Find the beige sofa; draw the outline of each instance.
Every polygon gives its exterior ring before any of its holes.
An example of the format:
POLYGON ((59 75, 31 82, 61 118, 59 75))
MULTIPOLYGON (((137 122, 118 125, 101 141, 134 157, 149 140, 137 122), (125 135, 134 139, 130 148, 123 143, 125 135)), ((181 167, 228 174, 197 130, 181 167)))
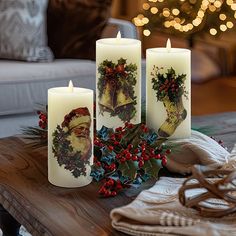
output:
MULTIPOLYGON (((47 104, 47 90, 52 87, 63 86, 67 86, 69 80, 72 80, 75 86, 84 87, 92 89, 95 89, 95 62, 90 60, 70 59, 57 59, 50 63, 35 63, 15 61, 5 60, 0 60, 0 137, 4 137, 21 133, 21 128, 25 126, 30 126, 37 125, 38 120, 35 111, 36 103, 47 104)), ((112 37, 120 30, 123 37, 132 38, 137 38, 137 34, 136 29, 132 23, 125 21, 111 18, 103 33, 103 37, 112 37)))

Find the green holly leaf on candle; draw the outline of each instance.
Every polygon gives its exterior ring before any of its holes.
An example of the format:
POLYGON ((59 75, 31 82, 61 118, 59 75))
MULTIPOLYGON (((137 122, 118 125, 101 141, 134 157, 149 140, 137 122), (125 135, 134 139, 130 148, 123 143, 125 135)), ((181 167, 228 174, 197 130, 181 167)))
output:
POLYGON ((184 85, 186 78, 186 74, 179 74, 177 75, 175 71, 172 67, 168 69, 167 68, 167 72, 163 73, 163 68, 159 68, 155 66, 154 67, 152 74, 152 80, 153 88, 156 92, 157 101, 162 101, 167 97, 172 102, 178 102, 179 98, 183 95, 187 96, 187 92, 184 85))
POLYGON ((182 97, 184 96, 188 100, 188 94, 185 87, 186 74, 176 74, 175 70, 171 67, 172 68, 167 69, 167 72, 163 73, 163 68, 159 68, 154 66, 152 74, 151 73, 152 78, 153 90, 155 91, 157 100, 162 102, 166 110, 167 117, 163 124, 159 127, 158 134, 159 136, 165 138, 169 137, 173 135, 178 126, 186 119, 187 115, 187 111, 184 106, 182 97))

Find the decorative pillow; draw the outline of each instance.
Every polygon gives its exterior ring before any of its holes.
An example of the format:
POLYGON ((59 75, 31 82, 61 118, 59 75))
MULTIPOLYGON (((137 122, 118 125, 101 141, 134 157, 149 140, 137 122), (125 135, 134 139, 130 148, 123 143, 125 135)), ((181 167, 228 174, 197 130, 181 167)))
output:
POLYGON ((54 54, 56 58, 72 58, 95 59, 95 41, 100 37, 110 15, 110 7, 112 0, 49 0, 48 13, 48 43, 54 54))
POLYGON ((13 59, 23 60, 30 61, 50 61, 53 59, 53 55, 51 51, 47 46, 46 33, 46 11, 48 0, 0 0, 0 58, 13 59))

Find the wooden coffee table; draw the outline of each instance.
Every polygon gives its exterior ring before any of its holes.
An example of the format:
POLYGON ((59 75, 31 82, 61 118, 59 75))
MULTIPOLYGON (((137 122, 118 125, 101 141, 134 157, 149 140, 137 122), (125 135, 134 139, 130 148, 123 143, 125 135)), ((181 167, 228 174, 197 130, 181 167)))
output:
MULTIPOLYGON (((128 203, 132 201, 132 198, 123 193, 114 198, 99 198, 97 192, 99 187, 97 183, 93 183, 83 188, 69 189, 57 187, 50 184, 47 179, 47 152, 46 148, 35 150, 28 147, 23 139, 16 137, 11 137, 0 139, 0 203, 2 206, 0 208, 0 227, 6 236, 11 235, 16 235, 21 224, 33 235, 75 236, 80 235, 86 236, 95 235, 125 235, 112 229, 109 214, 110 210, 128 203)), ((226 140, 226 145, 231 149, 236 141, 236 113, 227 113, 218 115, 193 118, 193 126, 198 127, 209 125, 213 128, 214 134, 217 138, 226 140)), ((161 173, 167 175, 171 174, 165 171, 161 173)))

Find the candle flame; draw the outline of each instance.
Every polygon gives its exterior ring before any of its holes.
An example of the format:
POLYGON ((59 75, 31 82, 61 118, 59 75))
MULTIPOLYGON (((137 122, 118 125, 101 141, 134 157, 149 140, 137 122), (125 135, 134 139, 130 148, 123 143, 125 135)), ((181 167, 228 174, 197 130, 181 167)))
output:
POLYGON ((70 79, 69 83, 68 88, 70 92, 73 92, 74 88, 73 83, 70 79))
POLYGON ((121 33, 120 30, 117 34, 117 35, 116 39, 119 40, 121 39, 121 33))
POLYGON ((171 50, 171 42, 169 38, 168 39, 166 44, 166 48, 169 53, 171 50))

